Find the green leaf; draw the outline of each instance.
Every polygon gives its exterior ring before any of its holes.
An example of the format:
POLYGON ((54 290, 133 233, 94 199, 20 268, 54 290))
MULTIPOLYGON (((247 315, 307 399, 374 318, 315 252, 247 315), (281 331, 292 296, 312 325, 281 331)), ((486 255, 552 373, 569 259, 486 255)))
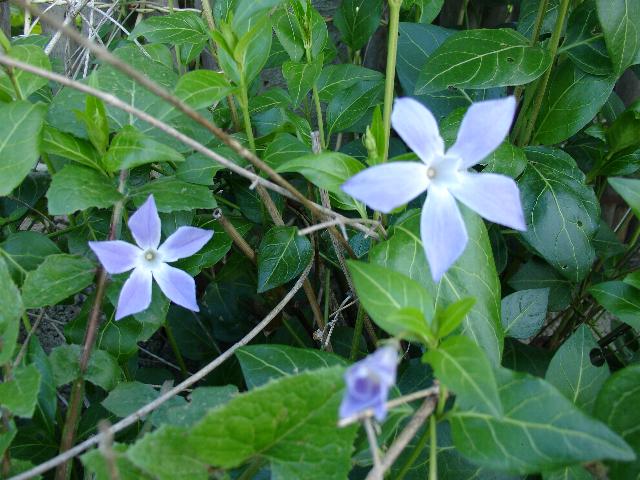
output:
POLYGON ((180 180, 198 185, 211 186, 213 182, 213 179, 217 172, 226 168, 200 153, 196 153, 187 157, 185 161, 178 164, 176 171, 176 177, 180 180))
POLYGON ((386 319, 386 324, 392 328, 396 336, 407 340, 425 344, 432 344, 435 340, 435 336, 423 312, 417 308, 411 307, 403 307, 389 313, 386 319))
POLYGON ((604 425, 583 413, 553 387, 542 379, 501 369, 498 376, 499 392, 504 414, 499 417, 476 411, 457 411, 450 416, 455 445, 465 457, 479 465, 502 471, 522 474, 553 470, 576 463, 604 459, 632 460, 635 454, 623 440, 604 425))
POLYGON ((127 446, 122 444, 114 444, 112 448, 113 460, 113 464, 106 458, 100 449, 94 449, 83 455, 80 458, 87 471, 95 475, 95 480, 113 480, 112 466, 114 463, 117 470, 119 480, 151 480, 154 478, 147 474, 142 470, 134 465, 125 455, 127 446))
POLYGON ((34 308, 53 305, 82 290, 92 283, 95 273, 95 266, 89 259, 66 254, 49 255, 35 270, 28 272, 22 286, 22 296, 25 308, 34 308))
POLYGON ((282 133, 277 135, 268 145, 263 155, 263 159, 267 164, 273 168, 279 168, 281 164, 296 158, 310 153, 310 147, 296 137, 287 133, 282 133))
POLYGON ((434 329, 436 331, 438 338, 444 338, 455 331, 460 325, 466 316, 470 313, 476 302, 476 298, 464 298, 449 305, 445 308, 436 311, 436 315, 434 321, 434 329))
POLYGON ((2 384, 0 382, 0 404, 12 413, 17 416, 25 418, 31 418, 34 412, 37 402, 41 376, 36 365, 32 364, 24 367, 13 370, 13 378, 5 378, 2 384))
POLYGON ((511 294, 502 299, 501 306, 501 310, 502 324, 506 335, 518 339, 528 339, 537 333, 542 326, 546 318, 549 295, 549 288, 543 288, 539 289, 531 289, 518 291, 511 294))
POLYGON ((526 151, 529 162, 527 167, 518 182, 527 224, 527 231, 521 234, 522 238, 532 246, 539 254, 565 277, 574 282, 580 281, 590 270, 595 257, 595 250, 591 241, 599 226, 600 208, 593 189, 584 184, 584 175, 570 156, 561 150, 542 147, 528 147, 526 151))
POLYGON ((180 162, 184 161, 184 157, 172 148, 154 140, 143 134, 134 127, 130 126, 124 126, 112 140, 108 150, 102 161, 104 166, 108 171, 113 172, 124 169, 131 169, 144 164, 163 162, 180 162))
POLYGON ((19 290, 13 282, 4 259, 0 254, 0 365, 4 365, 12 359, 20 326, 20 319, 24 310, 22 301, 19 290))
POLYGON ((233 88, 223 74, 207 70, 195 70, 182 75, 177 82, 174 93, 180 99, 192 108, 198 110, 212 106, 232 92, 233 88))
POLYGON ((604 35, 605 42, 614 67, 614 72, 619 75, 630 65, 635 63, 637 53, 640 49, 640 4, 633 0, 596 0, 597 12, 604 35))
POLYGON ((39 156, 40 134, 46 112, 46 107, 40 104, 34 105, 24 101, 17 101, 9 104, 0 104, 0 147, 0 190, 0 196, 8 195, 19 185, 35 165, 39 156))
POLYGON ((419 13, 417 20, 419 23, 428 24, 432 22, 436 18, 440 12, 444 4, 444 0, 413 0, 414 5, 416 5, 418 9, 419 13))
POLYGON ((236 4, 234 10, 233 23, 234 31, 240 35, 247 31, 249 27, 253 25, 256 20, 261 16, 280 4, 284 0, 236 0, 236 4))
POLYGON ((599 347, 589 328, 583 324, 575 330, 571 336, 556 352, 550 363, 545 376, 546 381, 553 385, 576 405, 591 415, 599 391, 610 374, 607 366, 596 367, 591 363, 590 354, 591 350, 599 347))
POLYGON ((317 81, 318 92, 320 99, 324 102, 330 102, 337 93, 343 90, 351 87, 361 82, 381 82, 384 77, 380 72, 356 65, 350 64, 331 64, 324 67, 317 81))
MULTIPOLYGON (((615 152, 619 154, 615 156, 626 153, 632 153, 640 147, 640 103, 636 102, 620 115, 616 119, 606 131, 606 139, 609 146, 608 156, 612 156, 615 152)), ((634 168, 634 171, 638 168, 634 168)))
POLYGON ((499 365, 504 335, 500 319, 500 285, 487 232, 483 222, 479 217, 463 207, 462 211, 469 236, 469 242, 463 254, 437 284, 433 282, 425 256, 422 242, 420 238, 420 212, 416 210, 407 213, 405 217, 394 226, 389 240, 382 242, 370 251, 370 261, 401 273, 407 275, 428 290, 435 303, 436 310, 468 297, 477 299, 475 305, 465 318, 462 325, 462 333, 475 341, 484 351, 494 365, 499 365))
POLYGON ((585 468, 581 466, 577 465, 576 466, 566 467, 560 470, 555 471, 547 474, 543 474, 543 480, 592 480, 593 477, 589 471, 585 468))
POLYGON ((572 292, 572 285, 570 281, 564 278, 554 269, 549 265, 535 258, 523 264, 513 276, 508 281, 509 286, 516 290, 549 288, 548 307, 550 311, 557 312, 562 310, 568 306, 571 300, 572 292))
POLYGON ((68 164, 61 170, 53 175, 50 187, 47 193, 48 210, 51 215, 60 215, 71 214, 79 210, 84 210, 92 207, 101 208, 109 208, 124 197, 117 189, 112 180, 103 173, 78 165, 68 164))
POLYGON ((296 62, 300 61, 305 53, 305 44, 304 33, 299 20, 295 12, 286 7, 277 11, 273 17, 274 30, 280 43, 292 61, 296 62))
POLYGON ((358 82, 352 86, 341 90, 332 98, 327 107, 326 112, 326 118, 328 130, 328 135, 347 129, 362 118, 366 112, 382 100, 384 85, 382 82, 358 82))
POLYGON ((290 61, 284 63, 282 67, 282 72, 287 84, 290 96, 293 102, 293 106, 297 107, 300 103, 307 95, 320 75, 322 68, 322 57, 312 63, 302 63, 290 61))
MULTIPOLYGON (((115 358, 102 350, 94 349, 91 354, 88 366, 84 378, 94 384, 108 391, 113 389, 117 384, 122 376, 122 372, 115 358)), ((53 349, 49 357, 53 371, 54 379, 57 386, 61 386, 76 380, 80 374, 80 365, 79 365, 82 349, 82 345, 62 345, 53 349)))
POLYGON ((339 7, 334 15, 334 24, 341 34, 343 41, 353 50, 358 50, 366 45, 377 29, 379 25, 382 13, 382 0, 342 0, 339 7))
POLYGON ((624 283, 626 283, 638 289, 640 289, 640 270, 635 270, 635 271, 625 276, 624 280, 623 278, 624 283))
POLYGON ((100 159, 98 153, 91 143, 80 139, 49 126, 45 126, 42 132, 41 148, 44 153, 57 155, 100 171, 100 159))
POLYGON ((163 178, 147 183, 137 188, 133 189, 130 195, 137 207, 144 203, 150 194, 154 195, 158 211, 167 213, 177 211, 201 209, 212 209, 217 207, 217 203, 214 198, 212 193, 207 187, 184 182, 173 177, 163 177, 163 178))
POLYGON ((589 288, 589 292, 596 300, 604 308, 619 319, 637 329, 640 329, 640 290, 627 283, 620 281, 610 281, 597 284, 589 288))
POLYGON ((423 358, 433 367, 436 377, 456 394, 456 403, 461 409, 498 416, 502 415, 502 407, 498 393, 498 389, 492 366, 481 348, 468 338, 461 336, 455 336, 446 340, 436 348, 428 350, 423 358))
POLYGON ((258 278, 258 293, 269 290, 285 283, 298 276, 310 262, 313 254, 313 250, 310 242, 306 236, 299 236, 297 227, 274 226, 266 233, 261 242, 257 252, 258 278))
POLYGON ((305 371, 335 366, 345 366, 346 362, 343 358, 331 353, 323 351, 291 347, 287 345, 250 345, 242 347, 236 351, 236 355, 239 360, 248 390, 263 385, 274 379, 298 374, 305 371))
MULTIPOLYGON (((539 0, 522 0, 520 8, 517 31, 526 37, 531 38, 533 33, 534 25, 535 24, 540 2, 539 0)), ((560 0, 547 0, 545 11, 540 28, 540 35, 550 34, 553 30, 557 19, 560 0)), ((538 38, 533 40, 538 40, 538 38)))
POLYGON ((234 385, 228 385, 224 386, 207 387, 205 386, 197 388, 190 393, 188 403, 158 412, 156 421, 160 423, 165 423, 178 426, 190 426, 196 423, 200 420, 210 411, 226 403, 231 399, 238 394, 238 388, 234 385))
POLYGON ((622 197, 632 210, 636 216, 636 217, 640 219, 640 180, 616 177, 608 179, 610 185, 622 197))
MULTIPOLYGON (((251 28, 239 41, 234 50, 234 57, 237 63, 243 71, 246 84, 250 84, 253 80, 260 72, 268 60, 273 35, 270 17, 266 15, 252 23, 251 21, 251 28)), ((237 81, 231 73, 231 78, 238 84, 242 83, 238 76, 237 81)), ((224 54, 219 53, 220 58, 224 58, 224 54)), ((230 73, 225 71, 229 76, 230 73)))
POLYGON ((150 17, 139 23, 131 33, 130 38, 134 39, 142 35, 150 42, 164 43, 174 45, 181 45, 187 43, 198 44, 208 39, 206 27, 201 17, 193 12, 183 11, 163 15, 150 17))
MULTIPOLYGON (((90 140, 93 145, 101 155, 104 155, 109 142, 109 128, 105 105, 101 100, 93 96, 87 96, 86 101, 85 112, 76 111, 76 116, 84 122, 87 133, 90 140)), ((90 84, 92 83, 90 79, 90 84)))
MULTIPOLYGON (((421 313, 424 324, 430 325, 435 314, 433 298, 427 290, 416 281, 392 269, 377 265, 354 261, 348 261, 348 266, 360 301, 375 323, 392 335, 404 335, 422 332, 413 327, 414 323, 399 322, 403 317, 392 318, 401 309, 409 308, 414 309, 421 313)), ((416 335, 408 335, 414 338, 416 335)))
POLYGON ((535 128, 534 143, 554 144, 565 140, 579 131, 590 122, 609 98, 616 80, 615 76, 604 77, 589 74, 579 69, 571 62, 565 62, 555 70, 550 80, 550 86, 545 93, 535 128))
POLYGON ((550 66, 551 59, 549 53, 541 47, 531 47, 529 40, 511 29, 478 29, 461 31, 452 35, 430 55, 426 63, 421 69, 421 73, 416 86, 416 94, 424 94, 448 88, 452 86, 460 88, 485 88, 527 84, 537 78, 550 66))
POLYGON ((584 72, 595 75, 610 75, 612 71, 612 64, 608 54, 604 40, 601 33, 596 11, 596 0, 587 0, 582 3, 571 13, 567 25, 566 36, 560 51, 565 51, 571 60, 584 72))
MULTIPOLYGON (((599 418, 613 430, 621 435, 625 440, 636 452, 640 452, 640 433, 637 428, 640 423, 640 413, 637 406, 640 401, 640 365, 633 364, 613 374, 605 383, 598 396, 594 410, 599 418)), ((610 479, 625 479, 637 478, 640 473, 640 458, 637 454, 635 461, 627 463, 617 462, 611 463, 610 479)))
MULTIPOLYGON (((20 92, 20 96, 16 94, 15 86, 3 68, 0 71, 0 95, 5 94, 9 97, 15 100, 20 100, 27 99, 30 95, 48 84, 47 78, 19 69, 13 69, 13 73, 15 81, 20 92)), ((33 66, 47 71, 51 71, 51 66, 48 56, 44 53, 43 49, 35 45, 14 45, 7 54, 10 58, 29 64, 33 66)))
POLYGON ((299 156, 280 165, 276 170, 280 173, 296 172, 302 175, 319 188, 322 188, 338 196, 347 197, 341 189, 342 184, 348 179, 357 173, 364 169, 364 165, 353 157, 337 152, 332 152, 328 151, 318 154, 310 154, 299 156))

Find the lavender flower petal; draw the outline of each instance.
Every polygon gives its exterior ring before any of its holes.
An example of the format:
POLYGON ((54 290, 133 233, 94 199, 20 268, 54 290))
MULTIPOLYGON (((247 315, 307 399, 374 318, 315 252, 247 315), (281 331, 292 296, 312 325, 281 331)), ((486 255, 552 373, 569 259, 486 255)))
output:
POLYGON ((137 246, 120 240, 114 241, 92 241, 88 242, 89 246, 96 255, 106 271, 111 274, 123 273, 132 269, 137 265, 137 261, 142 252, 137 246))
POLYGON ((161 229, 161 222, 157 210, 153 195, 149 195, 148 199, 145 202, 130 218, 128 224, 133 236, 137 243, 143 250, 150 249, 157 249, 160 241, 161 229))
POLYGON ((429 183, 426 165, 419 162, 391 162, 369 168, 360 172, 346 181, 342 186, 342 190, 354 198, 363 202, 371 208, 386 213, 408 202, 426 190, 429 183))
POLYGON ((119 297, 115 318, 117 320, 129 315, 137 313, 146 310, 149 306, 151 302, 152 288, 152 276, 151 271, 143 268, 136 268, 124 284, 119 297))
POLYGON ((485 101, 471 104, 462 121, 455 144, 448 150, 447 154, 456 155, 462 159, 462 168, 468 168, 476 164, 485 158, 497 148, 504 140, 508 134, 515 114, 516 106, 515 98, 510 96, 502 99, 485 101))
POLYGON ((183 226, 178 228, 175 232, 168 237, 158 250, 164 262, 172 262, 182 258, 188 257, 199 251, 213 236, 213 231, 189 226, 183 226))
POLYGON ((421 215, 421 238, 434 281, 438 282, 451 265, 458 259, 465 249, 468 239, 466 228, 454 197, 444 188, 431 187, 429 191, 421 215))
POLYGON ((195 282, 193 278, 183 271, 163 263, 158 268, 153 270, 153 276, 164 294, 173 302, 183 307, 193 311, 200 311, 196 299, 195 282))
POLYGON ((428 109, 419 102, 409 97, 399 98, 395 100, 391 118, 391 122, 394 129, 400 136, 410 149, 414 151, 425 163, 429 164, 433 156, 442 156, 444 153, 444 143, 439 133, 438 125, 436 120, 428 109))
POLYGON ((493 222, 518 230, 525 231, 526 225, 518 187, 514 180, 506 176, 495 174, 484 174, 465 172, 460 174, 460 182, 454 186, 450 188, 451 193, 460 201, 486 219, 493 222))

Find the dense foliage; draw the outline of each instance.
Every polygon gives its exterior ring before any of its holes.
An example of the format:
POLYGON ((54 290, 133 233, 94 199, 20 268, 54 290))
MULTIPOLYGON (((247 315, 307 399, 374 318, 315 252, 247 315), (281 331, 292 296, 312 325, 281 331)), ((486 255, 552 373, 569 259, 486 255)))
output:
POLYGON ((11 35, 0 32, 0 362, 2 366, 0 446, 2 478, 20 474, 81 444, 79 448, 32 473, 48 478, 147 479, 267 478, 280 479, 507 479, 632 479, 640 477, 640 372, 637 333, 640 328, 640 177, 640 105, 630 94, 640 75, 640 1, 624 0, 340 0, 330 14, 306 0, 228 0, 169 3, 69 3, 64 36, 52 35, 61 23, 21 0, 14 0, 11 35), (493 116, 475 118, 470 146, 500 136, 472 169, 517 186, 521 203, 505 202, 502 209, 523 213, 526 226, 503 227, 478 216, 479 204, 456 203, 469 239, 451 267, 431 273, 446 248, 427 260, 431 232, 420 228, 425 193, 397 208, 368 208, 380 195, 399 194, 412 183, 378 176, 366 203, 343 184, 368 168, 425 160, 391 119, 394 98, 413 97, 432 112, 438 128, 413 122, 417 143, 438 130, 448 150, 472 123, 464 114, 487 100, 514 98, 515 117, 505 141, 493 116), (376 412, 358 413, 357 379, 374 380, 376 412), (382 346, 376 355, 346 370, 382 346), (390 363, 398 351, 397 373, 390 363))

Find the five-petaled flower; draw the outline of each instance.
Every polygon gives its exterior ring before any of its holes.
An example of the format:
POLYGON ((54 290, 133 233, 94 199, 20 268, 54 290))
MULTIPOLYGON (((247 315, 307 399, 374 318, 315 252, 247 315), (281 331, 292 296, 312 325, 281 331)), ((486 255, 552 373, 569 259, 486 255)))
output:
POLYGON ((456 141, 446 153, 436 120, 430 111, 417 101, 410 98, 400 98, 395 101, 391 124, 404 141, 423 162, 398 161, 371 167, 350 178, 342 187, 345 192, 374 209, 386 214, 428 190, 421 216, 421 237, 433 279, 437 281, 460 256, 466 247, 468 236, 456 199, 488 220, 519 230, 527 230, 518 188, 513 179, 502 175, 467 171, 495 150, 507 136, 515 113, 516 103, 512 96, 502 99, 485 101, 472 104, 463 118, 456 141))
POLYGON ((195 280, 185 272, 166 264, 196 254, 212 237, 213 231, 187 226, 180 227, 160 245, 161 223, 153 196, 151 194, 143 205, 130 217, 128 225, 138 246, 120 240, 89 242, 89 246, 97 256, 106 271, 111 274, 121 273, 134 269, 124 284, 119 296, 115 320, 143 311, 149 307, 152 294, 152 277, 156 281, 163 293, 176 304, 194 311, 200 310, 196 301, 195 280))
POLYGON ((349 417, 368 409, 372 409, 377 419, 381 421, 385 418, 387 411, 385 406, 390 388, 395 384, 398 358, 396 348, 387 345, 378 349, 377 351, 354 364, 345 372, 346 391, 340 406, 339 415, 341 419, 349 417))

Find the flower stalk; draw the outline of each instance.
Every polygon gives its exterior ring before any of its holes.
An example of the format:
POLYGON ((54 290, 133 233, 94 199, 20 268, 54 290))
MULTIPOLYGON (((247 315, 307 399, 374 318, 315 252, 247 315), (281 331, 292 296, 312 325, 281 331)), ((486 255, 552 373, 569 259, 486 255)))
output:
POLYGON ((391 130, 391 115, 393 104, 395 80, 395 74, 397 55, 400 10, 402 2, 401 0, 389 0, 388 48, 387 53, 386 74, 385 79, 384 102, 383 118, 385 141, 382 162, 386 162, 388 158, 390 134, 391 130))

